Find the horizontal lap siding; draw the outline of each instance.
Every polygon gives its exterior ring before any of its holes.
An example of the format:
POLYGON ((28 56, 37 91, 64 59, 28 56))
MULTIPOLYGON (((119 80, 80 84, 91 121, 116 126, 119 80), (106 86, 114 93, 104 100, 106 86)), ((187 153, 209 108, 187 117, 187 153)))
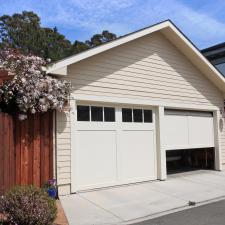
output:
POLYGON ((56 155, 57 159, 57 175, 58 185, 65 185, 70 184, 71 180, 71 156, 70 158, 71 152, 70 141, 71 137, 70 128, 70 117, 68 112, 57 112, 57 126, 56 124, 57 131, 56 135, 57 149, 56 155))
POLYGON ((139 40, 133 41, 124 45, 113 49, 80 62, 69 67, 69 79, 72 81, 74 94, 99 95, 132 98, 160 100, 164 101, 191 104, 202 104, 212 106, 221 106, 222 96, 216 87, 191 64, 162 34, 156 33, 148 37, 140 38, 139 40))

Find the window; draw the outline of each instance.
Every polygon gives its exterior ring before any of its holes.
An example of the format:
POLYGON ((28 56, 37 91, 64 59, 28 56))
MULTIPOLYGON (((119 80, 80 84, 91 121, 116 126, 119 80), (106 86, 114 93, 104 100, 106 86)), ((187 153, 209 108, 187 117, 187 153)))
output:
POLYGON ((133 122, 143 122, 143 120, 142 109, 133 109, 133 122))
POLYGON ((152 123, 152 110, 144 110, 144 122, 147 123, 152 123))
MULTIPOLYGON (((92 106, 78 105, 77 108, 77 121, 82 121, 109 122, 115 122, 116 120, 115 109, 114 107, 110 107, 92 106)), ((139 109, 123 108, 122 109, 122 121, 124 122, 128 122, 143 123, 141 122, 148 123, 152 123, 153 121, 152 110, 139 109)))
POLYGON ((109 107, 104 107, 104 121, 107 122, 115 122, 115 108, 109 107))
POLYGON ((122 110, 122 121, 125 122, 132 122, 132 109, 124 108, 122 110))
POLYGON ((148 123, 152 123, 152 110, 135 109, 123 108, 122 111, 122 121, 125 122, 136 122, 143 123, 141 122, 148 123))
POLYGON ((104 116, 104 122, 115 122, 115 108, 111 107, 103 107, 105 108, 98 106, 86 106, 78 105, 77 108, 77 121, 94 121, 103 122, 103 114, 104 116))
POLYGON ((103 121, 103 108, 101 107, 91 106, 91 120, 94 121, 103 121))
POLYGON ((82 106, 78 105, 77 108, 77 121, 89 121, 90 119, 90 115, 89 106, 82 106))

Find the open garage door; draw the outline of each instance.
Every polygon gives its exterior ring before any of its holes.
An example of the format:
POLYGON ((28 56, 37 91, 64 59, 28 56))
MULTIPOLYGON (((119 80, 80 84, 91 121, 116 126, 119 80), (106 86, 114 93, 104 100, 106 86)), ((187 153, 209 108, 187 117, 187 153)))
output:
POLYGON ((75 134, 76 148, 72 150, 75 151, 74 158, 75 167, 74 175, 72 179, 73 185, 73 191, 77 191, 130 183, 157 179, 156 162, 155 137, 155 117, 153 109, 125 107, 93 105, 87 105, 79 104, 77 107, 77 117, 75 134))
POLYGON ((213 114, 209 112, 180 111, 178 110, 165 110, 165 144, 166 150, 167 173, 170 174, 201 169, 214 169, 214 133, 213 114))
POLYGON ((165 112, 165 144, 166 150, 186 149, 203 148, 214 147, 214 135, 213 114, 210 112, 202 112, 188 111, 170 110, 166 109, 165 112))

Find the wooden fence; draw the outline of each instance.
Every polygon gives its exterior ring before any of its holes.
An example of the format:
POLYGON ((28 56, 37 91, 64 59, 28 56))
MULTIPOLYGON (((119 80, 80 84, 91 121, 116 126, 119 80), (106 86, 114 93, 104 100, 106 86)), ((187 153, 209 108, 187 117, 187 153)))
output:
POLYGON ((12 116, 5 113, 0 113, 0 195, 5 193, 9 188, 15 185, 27 185, 32 184, 40 187, 45 182, 53 177, 53 112, 46 112, 48 113, 41 114, 29 115, 26 120, 20 121, 17 116, 12 116))

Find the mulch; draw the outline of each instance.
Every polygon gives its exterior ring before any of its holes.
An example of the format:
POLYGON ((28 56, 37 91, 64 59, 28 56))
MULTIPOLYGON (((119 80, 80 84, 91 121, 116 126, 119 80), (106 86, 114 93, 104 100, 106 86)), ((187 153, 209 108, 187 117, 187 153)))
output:
POLYGON ((60 200, 57 200, 56 203, 58 211, 57 209, 57 215, 56 219, 54 223, 54 225, 69 225, 68 221, 65 215, 65 213, 61 204, 60 200))

